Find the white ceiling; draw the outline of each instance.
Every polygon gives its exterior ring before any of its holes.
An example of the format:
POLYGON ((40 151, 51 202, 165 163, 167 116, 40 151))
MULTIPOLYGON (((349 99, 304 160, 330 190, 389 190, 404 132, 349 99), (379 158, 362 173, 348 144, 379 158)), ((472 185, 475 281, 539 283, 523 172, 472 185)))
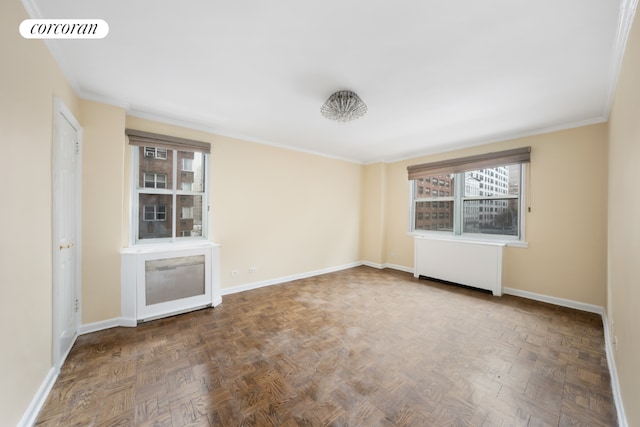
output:
POLYGON ((48 44, 78 96, 125 107, 129 114, 179 124, 216 133, 365 163, 393 160, 607 120, 626 31, 619 23, 629 18, 629 0, 457 0, 326 0, 313 2, 294 0, 182 0, 23 0, 33 18, 101 18, 109 24, 110 34, 103 40, 49 40, 48 44), (345 89, 356 91, 369 108, 366 116, 350 123, 331 122, 320 114, 320 107, 332 92, 345 89))

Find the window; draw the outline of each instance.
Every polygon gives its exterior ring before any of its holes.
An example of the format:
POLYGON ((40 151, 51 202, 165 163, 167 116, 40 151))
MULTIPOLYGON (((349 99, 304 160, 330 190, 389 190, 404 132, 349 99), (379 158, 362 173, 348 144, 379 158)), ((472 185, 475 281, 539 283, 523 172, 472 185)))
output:
POLYGON ((144 188, 166 188, 167 176, 166 174, 148 173, 144 173, 144 188))
POLYGON ((193 206, 187 207, 183 206, 182 208, 181 215, 180 219, 193 219, 194 217, 194 208, 193 206))
POLYGON ((166 221, 166 211, 167 205, 144 205, 143 209, 144 213, 144 221, 166 221))
POLYGON ((523 200, 522 196, 524 164, 529 162, 530 147, 501 152, 408 167, 411 190, 411 232, 431 230, 459 235, 491 237, 507 240, 522 240, 522 212, 523 200), (426 180, 428 178, 442 186, 450 188, 451 192, 433 191, 431 196, 419 194, 415 191, 415 180, 419 178, 426 180), (429 209, 426 201, 437 199, 429 209))
POLYGON ((132 178, 132 207, 134 220, 131 225, 132 235, 131 244, 171 242, 186 239, 207 238, 208 208, 208 168, 210 144, 206 143, 127 129, 127 133, 132 150, 133 173, 132 178))

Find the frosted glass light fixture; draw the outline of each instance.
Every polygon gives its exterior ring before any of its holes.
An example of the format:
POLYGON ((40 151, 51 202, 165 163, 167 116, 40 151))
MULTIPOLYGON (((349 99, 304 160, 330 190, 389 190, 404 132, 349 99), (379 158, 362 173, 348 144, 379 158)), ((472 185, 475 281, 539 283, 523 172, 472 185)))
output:
POLYGON ((331 95, 322 106, 320 110, 323 116, 329 119, 342 122, 351 121, 363 116, 367 111, 367 107, 357 94, 351 91, 345 91, 337 91, 331 95))

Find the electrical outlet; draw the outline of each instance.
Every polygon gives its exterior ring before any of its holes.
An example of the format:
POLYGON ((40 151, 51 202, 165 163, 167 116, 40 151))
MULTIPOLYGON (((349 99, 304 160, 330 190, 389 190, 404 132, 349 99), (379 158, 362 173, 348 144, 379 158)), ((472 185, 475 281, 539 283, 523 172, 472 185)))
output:
POLYGON ((255 267, 249 267, 249 273, 255 273, 257 272, 257 268, 255 267))
POLYGON ((239 275, 239 270, 231 270, 230 274, 233 278, 234 277, 239 275))

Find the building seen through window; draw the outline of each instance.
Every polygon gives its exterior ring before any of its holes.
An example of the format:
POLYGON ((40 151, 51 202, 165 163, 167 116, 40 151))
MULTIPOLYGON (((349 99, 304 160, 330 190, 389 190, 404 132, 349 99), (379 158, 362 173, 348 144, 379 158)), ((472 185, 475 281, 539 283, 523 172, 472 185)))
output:
POLYGON ((164 239, 187 237, 203 237, 203 215, 206 215, 205 201, 204 162, 204 153, 174 150, 145 146, 138 146, 137 151, 137 165, 138 221, 137 240, 164 239))

